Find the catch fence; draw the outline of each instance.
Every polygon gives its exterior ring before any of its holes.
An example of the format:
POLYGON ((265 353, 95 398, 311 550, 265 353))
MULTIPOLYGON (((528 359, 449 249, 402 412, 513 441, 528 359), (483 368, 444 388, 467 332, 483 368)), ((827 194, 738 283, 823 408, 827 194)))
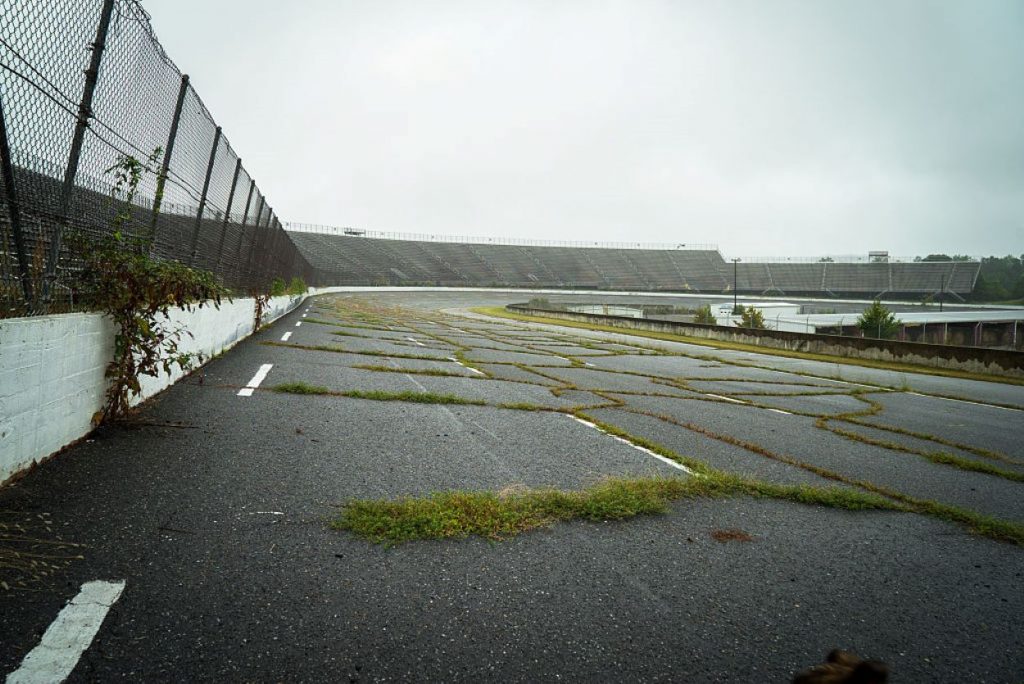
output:
POLYGON ((299 277, 314 285, 315 272, 290 239, 267 200, 190 83, 165 52, 152 30, 149 16, 136 0, 0 0, 0 299, 0 317, 74 310, 81 306, 78 277, 83 249, 116 229, 155 258, 173 260, 213 272, 223 284, 238 293, 266 289, 273 278, 299 277), (115 178, 117 163, 131 157, 146 164, 133 197, 129 198, 115 178), (119 224, 116 218, 130 209, 131 218, 119 224))

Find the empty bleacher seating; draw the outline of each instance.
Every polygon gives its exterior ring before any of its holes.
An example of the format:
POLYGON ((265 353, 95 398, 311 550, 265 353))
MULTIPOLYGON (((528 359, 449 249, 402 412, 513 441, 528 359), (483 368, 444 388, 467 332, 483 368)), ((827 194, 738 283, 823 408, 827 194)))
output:
MULTIPOLYGON (((688 292, 725 292, 733 289, 734 269, 716 249, 636 249, 601 247, 575 247, 390 239, 291 230, 289 234, 304 256, 318 269, 324 281, 337 284, 547 287, 688 292)), ((737 291, 754 294, 837 295, 927 294, 938 292, 944 283, 946 291, 965 295, 973 289, 980 266, 977 262, 860 263, 838 262, 762 262, 747 260, 736 264, 737 291)))

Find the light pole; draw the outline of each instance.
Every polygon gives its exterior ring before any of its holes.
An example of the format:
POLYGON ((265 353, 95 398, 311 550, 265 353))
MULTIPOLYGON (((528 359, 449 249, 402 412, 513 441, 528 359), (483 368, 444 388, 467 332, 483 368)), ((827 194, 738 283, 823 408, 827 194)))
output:
POLYGON ((734 300, 733 315, 736 315, 738 306, 737 299, 738 270, 738 262, 741 260, 738 258, 732 258, 734 266, 734 300))

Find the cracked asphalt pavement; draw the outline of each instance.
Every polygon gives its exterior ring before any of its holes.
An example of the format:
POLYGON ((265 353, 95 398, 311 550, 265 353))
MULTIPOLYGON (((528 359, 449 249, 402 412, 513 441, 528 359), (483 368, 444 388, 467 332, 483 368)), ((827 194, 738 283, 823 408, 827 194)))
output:
POLYGON ((611 522, 566 522, 503 540, 420 541, 387 549, 326 525, 347 500, 524 486, 577 489, 611 476, 688 476, 624 442, 571 418, 577 411, 725 471, 776 483, 858 487, 857 481, 1022 524, 1024 387, 843 366, 484 317, 468 309, 522 301, 524 294, 382 292, 318 296, 146 403, 132 421, 101 429, 0 491, 0 550, 27 542, 47 564, 34 570, 1 564, 0 672, 13 672, 85 581, 123 581, 126 586, 68 681, 622 681, 784 682, 838 646, 889 663, 895 682, 1017 682, 1024 678, 1024 548, 973 533, 963 526, 915 513, 841 510, 766 499, 689 500, 671 504, 668 514, 611 522), (351 398, 341 392, 370 391, 453 394, 481 405, 431 404, 351 398), (939 452, 1000 469, 1000 473, 976 472, 925 457, 939 452), (299 395, 272 391, 283 382, 317 385, 331 394, 299 395), (251 397, 237 394, 263 364, 274 365, 251 397), (743 530, 753 541, 718 542, 713 531, 743 530))

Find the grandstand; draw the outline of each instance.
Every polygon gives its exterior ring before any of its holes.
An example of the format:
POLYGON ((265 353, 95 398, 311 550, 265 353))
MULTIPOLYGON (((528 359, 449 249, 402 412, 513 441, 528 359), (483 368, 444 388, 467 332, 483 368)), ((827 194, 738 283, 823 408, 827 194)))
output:
POLYGON ((484 286, 717 293, 735 290, 750 294, 773 294, 815 296, 925 296, 943 293, 959 298, 972 292, 980 269, 980 262, 855 261, 743 260, 733 266, 712 245, 662 245, 502 241, 486 238, 438 238, 426 235, 391 235, 318 226, 287 225, 291 239, 317 271, 317 282, 339 285, 393 285, 484 286))

